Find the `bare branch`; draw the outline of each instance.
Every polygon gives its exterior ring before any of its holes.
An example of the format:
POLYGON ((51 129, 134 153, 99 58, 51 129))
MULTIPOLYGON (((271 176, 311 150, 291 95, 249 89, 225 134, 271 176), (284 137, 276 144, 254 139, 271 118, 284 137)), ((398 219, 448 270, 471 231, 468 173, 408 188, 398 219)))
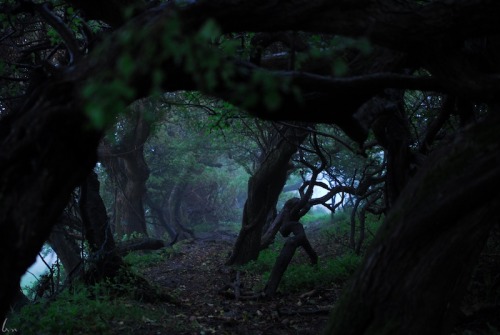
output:
POLYGON ((74 62, 79 60, 81 56, 81 52, 79 48, 78 44, 72 32, 60 18, 52 12, 47 3, 39 5, 34 5, 35 10, 41 15, 46 22, 54 28, 64 41, 68 51, 69 55, 69 64, 73 64, 74 62))

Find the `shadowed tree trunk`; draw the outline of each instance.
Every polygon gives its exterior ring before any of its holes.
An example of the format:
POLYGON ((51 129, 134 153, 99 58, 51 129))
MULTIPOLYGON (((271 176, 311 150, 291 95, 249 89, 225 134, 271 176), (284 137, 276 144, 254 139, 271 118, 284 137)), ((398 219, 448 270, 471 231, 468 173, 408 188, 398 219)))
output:
MULTIPOLYGON (((292 198, 287 200, 278 216, 274 220, 269 228, 264 235, 261 242, 261 249, 265 248, 274 240, 275 234, 279 231, 282 236, 286 238, 285 244, 276 260, 265 288, 264 293, 268 296, 274 296, 285 272, 298 247, 303 247, 310 259, 312 265, 316 265, 318 261, 318 256, 308 240, 303 226, 298 220, 309 211, 310 207, 308 201, 312 194, 312 188, 303 195, 303 198, 292 198), (289 237, 292 233, 293 237, 289 237)), ((314 181, 318 174, 315 173, 314 181)))
POLYGON ((360 269, 336 306, 325 334, 449 334, 452 328, 475 263, 492 227, 499 220, 498 204, 500 200, 497 190, 500 180, 500 123, 497 117, 467 130, 456 139, 453 144, 435 153, 429 158, 428 163, 409 183, 392 209, 377 236, 360 269))
POLYGON ((113 278, 124 265, 123 261, 120 255, 118 254, 104 204, 99 193, 99 183, 96 172, 92 171, 85 182, 81 187, 80 209, 86 238, 89 244, 90 254, 89 260, 92 268, 86 273, 87 281, 92 282, 96 282, 106 278, 113 278))
POLYGON ((286 182, 291 157, 296 153, 298 147, 307 136, 309 132, 285 126, 280 130, 281 136, 276 137, 275 144, 271 150, 262 157, 262 161, 254 175, 250 177, 248 184, 248 196, 243 211, 242 226, 231 256, 227 263, 231 265, 241 265, 253 260, 257 259, 261 246, 261 239, 264 227, 267 222, 269 213, 275 210, 278 198, 286 182))
POLYGON ((298 247, 303 247, 310 259, 312 265, 316 265, 318 261, 318 255, 312 247, 305 233, 304 228, 300 222, 294 221, 285 221, 281 227, 280 232, 284 237, 288 237, 275 263, 272 270, 264 291, 267 296, 273 296, 276 292, 283 276, 298 247), (287 236, 293 233, 292 238, 287 236))
POLYGON ((130 107, 131 112, 124 122, 125 132, 117 145, 112 148, 108 143, 101 146, 100 158, 107 171, 116 184, 117 190, 116 195, 113 221, 114 231, 118 237, 125 235, 129 236, 134 233, 138 233, 147 236, 147 230, 144 212, 144 199, 146 191, 145 184, 149 176, 149 169, 145 161, 143 147, 150 134, 150 123, 145 118, 145 114, 150 103, 145 100, 140 100, 130 107))
POLYGON ((67 232, 66 227, 72 227, 77 226, 81 227, 81 223, 73 218, 66 212, 64 212, 51 233, 48 242, 51 247, 56 253, 60 260, 66 272, 69 276, 73 275, 78 266, 82 264, 82 254, 80 248, 76 239, 67 232))
POLYGON ((81 112, 79 99, 75 99, 72 82, 57 81, 47 83, 26 101, 22 110, 3 118, 0 124, 0 141, 2 148, 0 152, 0 235, 0 244, 4 250, 8 250, 8 256, 0 258, 0 319, 7 312, 9 304, 18 289, 21 276, 34 261, 43 244, 48 238, 52 227, 60 216, 67 204, 71 193, 86 177, 96 162, 96 150, 100 137, 100 133, 91 129, 87 120, 81 112))
POLYGON ((177 236, 176 232, 168 222, 168 221, 165 217, 165 211, 150 198, 152 197, 146 197, 146 202, 148 206, 158 219, 160 223, 162 228, 164 228, 167 232, 171 240, 174 240, 177 236))
POLYGON ((89 258, 90 264, 90 269, 85 272, 86 283, 91 284, 108 279, 114 283, 118 283, 113 288, 116 294, 131 293, 139 300, 151 302, 160 299, 174 303, 176 303, 175 299, 164 293, 158 292, 146 279, 130 270, 123 261, 119 252, 127 252, 127 250, 137 250, 137 248, 145 247, 155 249, 165 246, 161 240, 146 240, 135 245, 129 244, 120 249, 116 247, 106 213, 105 207, 99 192, 99 182, 96 174, 93 170, 85 182, 81 187, 82 191, 80 207, 87 240, 89 244, 90 254, 89 258))
POLYGON ((410 177, 410 166, 412 158, 410 150, 411 136, 409 129, 408 120, 404 112, 403 101, 403 91, 395 90, 387 90, 385 94, 380 97, 373 99, 370 103, 380 110, 376 120, 373 125, 373 130, 379 144, 384 147, 387 159, 386 194, 386 204, 389 209, 398 198, 402 190, 407 183, 410 177))
POLYGON ((181 207, 183 195, 185 191, 186 183, 182 181, 184 177, 177 181, 171 191, 168 201, 169 215, 169 219, 170 225, 174 227, 176 231, 177 239, 180 240, 187 239, 195 237, 193 230, 187 227, 186 226, 183 217, 182 209, 181 207))

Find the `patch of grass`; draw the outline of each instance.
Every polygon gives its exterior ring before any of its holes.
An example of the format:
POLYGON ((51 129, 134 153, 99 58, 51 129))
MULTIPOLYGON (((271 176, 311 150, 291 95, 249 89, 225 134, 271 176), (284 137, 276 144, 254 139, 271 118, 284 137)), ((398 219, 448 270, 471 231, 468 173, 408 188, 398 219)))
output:
POLYGON ((249 262, 248 264, 241 266, 241 270, 247 271, 252 273, 261 274, 271 270, 279 254, 283 244, 275 243, 274 245, 268 248, 261 251, 257 260, 249 262))
POLYGON ((132 268, 138 270, 142 270, 147 268, 161 263, 166 261, 175 251, 174 249, 165 248, 160 250, 150 251, 135 251, 131 252, 124 257, 124 261, 132 268))
POLYGON ((241 227, 241 222, 229 221, 221 221, 217 224, 213 223, 199 223, 193 226, 193 229, 195 233, 210 233, 216 231, 227 231, 237 233, 240 231, 241 227))
POLYGON ((241 223, 239 220, 238 222, 234 221, 224 221, 220 222, 220 227, 231 232, 238 233, 241 229, 241 223))
POLYGON ((350 219, 351 214, 350 210, 348 211, 339 211, 334 214, 333 221, 330 226, 331 226, 337 235, 342 235, 351 233, 350 232, 350 223, 351 217, 350 219))
MULTIPOLYGON (((361 257, 351 253, 347 253, 337 258, 319 262, 315 267, 307 264, 290 264, 283 277, 279 287, 279 291, 288 292, 314 288, 332 284, 333 283, 340 284, 346 282, 359 266, 361 262, 361 257)), ((267 282, 270 276, 270 272, 263 273, 263 281, 267 282)))
MULTIPOLYGON (((321 233, 328 239, 333 240, 345 247, 349 247, 349 242, 351 231, 351 214, 350 209, 347 210, 339 211, 334 214, 333 218, 321 225, 320 224, 321 233)), ((372 241, 374 236, 382 223, 384 219, 384 216, 374 215, 367 212, 365 222, 365 234, 363 244, 362 253, 372 241)), ((359 217, 356 217, 356 229, 355 238, 358 242, 360 232, 359 217)))
POLYGON ((110 334, 115 333, 116 329, 125 326, 125 322, 131 324, 143 322, 144 318, 153 319, 161 317, 161 313, 154 314, 149 311, 145 311, 135 304, 123 299, 111 300, 105 285, 97 285, 91 288, 79 285, 64 291, 53 301, 44 300, 34 304, 27 305, 18 313, 9 318, 9 328, 14 328, 25 334, 110 334))
MULTIPOLYGON (((333 283, 339 284, 345 282, 355 271, 361 263, 362 258, 354 253, 348 252, 337 258, 319 261, 318 265, 314 266, 307 264, 295 264, 291 263, 288 267, 279 286, 279 290, 285 292, 309 289, 322 286, 327 286, 333 283)), ((261 275, 261 279, 262 283, 261 288, 263 288, 269 279, 270 273, 281 250, 282 244, 277 243, 273 247, 261 251, 258 259, 247 264, 241 267, 241 270, 247 271, 254 274, 261 275)))
POLYGON ((331 224, 332 218, 331 214, 323 212, 324 211, 309 211, 305 216, 300 219, 300 222, 306 227, 312 224, 317 224, 322 226, 331 224))
POLYGON ((130 234, 125 234, 120 238, 117 236, 115 236, 115 240, 117 241, 126 242, 137 240, 139 240, 147 237, 146 235, 141 233, 134 232, 130 234))
POLYGON ((198 233, 210 232, 215 230, 216 228, 214 224, 204 223, 199 223, 201 224, 197 224, 192 227, 195 234, 198 233))

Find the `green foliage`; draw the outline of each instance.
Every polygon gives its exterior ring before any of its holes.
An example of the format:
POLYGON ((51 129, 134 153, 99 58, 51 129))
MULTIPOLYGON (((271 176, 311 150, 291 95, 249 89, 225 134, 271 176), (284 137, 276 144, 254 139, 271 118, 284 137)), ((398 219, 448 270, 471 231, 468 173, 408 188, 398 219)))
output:
POLYGON ((275 243, 274 245, 267 249, 262 250, 259 254, 258 259, 250 262, 242 267, 242 271, 243 270, 255 273, 260 274, 271 271, 278 256, 282 245, 275 243))
POLYGON ((134 251, 129 253, 124 257, 124 261, 133 269, 140 270, 162 263, 163 263, 175 252, 174 249, 169 249, 165 248, 165 249, 158 250, 145 252, 143 251, 134 251))
MULTIPOLYGON (((316 287, 327 286, 333 283, 339 284, 344 282, 351 276, 361 263, 361 257, 349 252, 337 258, 319 261, 318 265, 314 266, 307 264, 290 264, 287 269, 280 283, 279 290, 284 291, 294 291, 308 289, 316 287)), ((241 267, 242 270, 262 275, 262 287, 268 280, 272 269, 281 249, 280 245, 277 242, 273 247, 260 252, 258 259, 247 264, 241 267)))
POLYGON ((336 212, 333 217, 333 224, 328 227, 324 228, 327 229, 334 230, 336 234, 340 235, 344 235, 349 234, 350 230, 351 220, 350 215, 351 217, 351 208, 346 209, 336 212))
POLYGON ((214 230, 214 225, 209 223, 201 223, 193 226, 193 229, 195 233, 199 233, 210 232, 214 230))
POLYGON ((311 210, 303 217, 300 220, 306 228, 309 225, 314 224, 318 224, 322 227, 324 227, 331 223, 332 219, 332 218, 331 214, 323 212, 324 211, 313 211, 311 210))
POLYGON ((150 311, 146 312, 138 306, 122 299, 112 300, 105 285, 97 285, 91 288, 78 285, 64 291, 53 301, 43 301, 39 303, 27 305, 18 313, 9 318, 9 328, 16 328, 26 334, 111 334, 124 323, 118 320, 125 320, 130 323, 142 322, 143 318, 153 319, 161 315, 153 315, 150 311))
POLYGON ((221 30, 217 24, 213 19, 209 18, 199 30, 198 35, 200 39, 208 42, 212 42, 221 35, 221 30))
POLYGON ((197 95, 188 94, 186 98, 191 100, 185 102, 184 95, 177 94, 171 98, 172 108, 163 115, 164 121, 157 124, 154 134, 145 145, 145 157, 151 173, 147 182, 148 194, 151 200, 158 206, 166 206, 175 186, 183 185, 181 216, 183 223, 193 226, 197 226, 197 231, 204 230, 212 230, 216 227, 224 228, 222 223, 239 221, 241 213, 241 204, 244 199, 248 177, 247 173, 228 157, 228 153, 235 149, 229 140, 229 136, 219 136, 220 129, 213 129, 213 124, 209 116, 192 106, 210 105, 211 101, 207 99, 203 100, 197 95))
POLYGON ((221 227, 222 227, 226 230, 231 231, 229 232, 239 233, 239 232, 241 228, 241 222, 239 221, 222 221, 221 223, 220 221, 221 227))
MULTIPOLYGON (((82 37, 81 32, 82 27, 84 23, 82 19, 75 13, 75 9, 70 6, 68 7, 62 7, 63 10, 56 10, 56 14, 64 17, 65 23, 71 32, 73 32, 74 36, 78 39, 82 37), (65 13, 62 12, 65 11, 65 13)), ((64 42, 57 30, 51 26, 47 26, 47 36, 50 42, 54 46, 64 42)))
POLYGON ((50 27, 47 30, 47 35, 51 44, 52 45, 56 45, 63 42, 62 39, 59 34, 54 28, 50 27))
POLYGON ((121 237, 121 241, 124 242, 132 241, 134 240, 138 240, 146 237, 148 237, 144 235, 144 234, 136 232, 132 232, 131 234, 125 234, 121 237))
MULTIPOLYGON (((332 283, 341 284, 348 280, 361 263, 361 257, 351 253, 347 253, 335 259, 329 259, 325 261, 320 260, 318 265, 314 266, 306 264, 291 264, 285 273, 280 284, 279 289, 284 292, 295 291, 314 288, 331 285, 332 283)), ((263 274, 263 279, 268 280, 270 272, 263 274)))
MULTIPOLYGON (((331 214, 315 215, 308 214, 301 219, 306 225, 310 224, 312 222, 321 223, 319 226, 322 234, 330 240, 335 241, 342 250, 349 248, 349 241, 351 230, 351 212, 352 208, 348 207, 340 211, 335 212, 332 219, 331 214)), ((383 221, 385 217, 368 213, 367 213, 365 221, 365 236, 361 252, 364 252, 373 240, 376 233, 383 221)), ((358 238, 359 232, 359 220, 357 217, 356 222, 356 239, 358 238)))
MULTIPOLYGON (((133 98, 135 91, 123 80, 119 76, 116 79, 106 82, 93 81, 85 86, 82 92, 83 97, 86 99, 85 111, 90 120, 92 126, 97 129, 103 129, 113 123, 114 123, 116 116, 125 111, 128 102, 133 98)), ((122 62, 119 61, 117 65, 123 69, 122 62)), ((124 76, 129 75, 128 71, 123 73, 124 76)))
POLYGON ((308 60, 321 59, 331 59, 332 61, 331 71, 334 76, 344 76, 348 74, 349 68, 346 56, 349 50, 353 50, 360 51, 362 55, 369 55, 372 51, 373 48, 371 42, 365 38, 350 38, 342 36, 335 36, 313 35, 309 37, 311 48, 308 53, 299 54, 297 59, 298 63, 297 66, 300 68, 302 64, 308 60))
POLYGON ((248 108, 263 105, 270 110, 276 110, 282 103, 279 91, 293 90, 287 81, 279 80, 266 71, 254 71, 249 80, 241 81, 241 73, 237 75, 234 64, 226 60, 238 51, 238 44, 233 40, 223 36, 216 22, 209 19, 196 32, 186 32, 178 17, 173 14, 168 21, 157 26, 148 26, 139 31, 123 30, 114 40, 102 45, 96 52, 105 55, 110 48, 118 50, 120 56, 113 67, 97 76, 86 84, 83 90, 83 96, 86 102, 85 110, 94 127, 103 128, 109 125, 119 113, 123 113, 126 105, 132 101, 136 93, 133 88, 139 75, 144 84, 141 89, 150 90, 150 94, 159 94, 164 80, 170 80, 165 73, 165 68, 173 64, 189 76, 195 82, 198 89, 208 94, 218 89, 221 83, 234 88, 233 99, 241 100, 242 106, 248 108), (148 38, 150 34, 157 34, 162 37, 159 44, 148 38))

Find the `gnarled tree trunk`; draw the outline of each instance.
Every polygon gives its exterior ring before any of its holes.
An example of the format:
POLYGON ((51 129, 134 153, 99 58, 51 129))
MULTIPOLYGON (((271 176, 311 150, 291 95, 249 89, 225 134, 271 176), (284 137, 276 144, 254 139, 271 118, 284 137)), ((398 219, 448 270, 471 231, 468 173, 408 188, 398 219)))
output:
POLYGON ((427 166, 422 168, 403 191, 400 198, 389 213, 360 269, 333 312, 326 334, 448 334, 451 330, 474 266, 487 238, 492 225, 499 220, 498 204, 500 200, 498 189, 500 182, 500 123, 497 117, 465 131, 449 146, 429 157, 427 166))
POLYGON ((233 265, 241 265, 258 258, 261 245, 262 230, 268 219, 268 215, 270 211, 274 211, 280 194, 286 182, 287 174, 289 167, 289 161, 299 146, 308 134, 308 132, 290 127, 283 127, 281 130, 281 136, 276 141, 275 145, 262 160, 261 164, 253 176, 250 177, 248 184, 248 196, 244 208, 241 229, 228 264, 233 265))
POLYGON ((101 145, 100 159, 109 174, 116 184, 117 189, 116 194, 113 223, 117 236, 130 235, 134 233, 138 233, 147 236, 147 230, 144 212, 144 199, 146 191, 146 182, 149 177, 149 169, 145 161, 143 147, 150 134, 150 124, 145 118, 146 109, 150 104, 145 100, 140 100, 130 107, 131 112, 130 117, 126 119, 126 128, 128 128, 118 144, 113 148, 108 144, 101 145))
POLYGON ((176 231, 177 237, 180 240, 187 239, 195 237, 193 230, 185 226, 181 205, 182 205, 182 200, 186 185, 183 181, 178 181, 172 189, 168 200, 169 218, 170 225, 174 227, 176 231))
POLYGON ((151 197, 146 197, 146 203, 153 213, 154 212, 161 226, 161 228, 165 229, 169 236, 172 241, 178 237, 175 230, 174 229, 169 223, 167 218, 166 217, 164 208, 161 207, 161 205, 157 205, 151 197))
POLYGON ((306 235, 304 228, 300 222, 294 221, 288 221, 283 223, 282 227, 280 230, 281 234, 285 237, 288 237, 282 249, 274 265, 264 291, 267 296, 273 296, 276 292, 283 276, 298 247, 303 247, 310 259, 312 265, 316 265, 318 261, 318 255, 312 247, 306 235), (289 237, 290 233, 294 233, 292 237, 289 237))
POLYGON ((86 177, 96 162, 96 148, 101 136, 100 132, 93 131, 81 110, 79 100, 75 98, 73 83, 59 80, 47 83, 26 102, 22 110, 3 118, 0 124, 0 244, 5 252, 0 258, 0 320, 4 317, 14 296, 18 289, 21 276, 34 261, 44 242, 48 239, 51 229, 67 204, 71 193, 86 177))
POLYGON ((80 208, 86 239, 89 242, 91 269, 86 275, 88 281, 92 282, 99 281, 104 278, 113 278, 117 276, 119 271, 124 265, 122 258, 118 253, 116 247, 104 204, 99 193, 99 182, 96 174, 93 170, 82 185, 81 190, 80 208))
POLYGON ((49 236, 48 243, 55 252, 60 260, 68 276, 72 276, 77 268, 82 264, 82 254, 77 241, 79 241, 69 234, 66 227, 75 225, 76 224, 81 227, 80 222, 75 220, 68 213, 64 212, 49 236))

